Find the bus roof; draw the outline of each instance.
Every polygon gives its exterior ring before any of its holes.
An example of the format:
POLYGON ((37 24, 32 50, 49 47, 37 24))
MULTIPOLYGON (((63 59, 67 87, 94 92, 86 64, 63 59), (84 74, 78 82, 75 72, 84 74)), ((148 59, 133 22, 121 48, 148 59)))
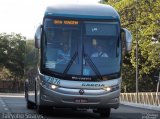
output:
POLYGON ((45 16, 55 16, 60 17, 77 18, 87 18, 104 19, 115 19, 119 20, 120 19, 119 15, 116 10, 112 7, 108 5, 98 4, 55 4, 55 5, 47 7, 45 14, 45 16))

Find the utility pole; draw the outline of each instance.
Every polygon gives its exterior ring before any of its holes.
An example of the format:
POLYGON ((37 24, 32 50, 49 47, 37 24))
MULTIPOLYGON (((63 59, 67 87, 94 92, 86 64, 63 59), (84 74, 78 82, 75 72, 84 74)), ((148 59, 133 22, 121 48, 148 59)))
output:
POLYGON ((138 14, 138 0, 136 0, 136 103, 138 103, 138 91, 139 93, 138 84, 138 76, 139 72, 138 67, 138 22, 137 24, 138 20, 137 22, 138 14))
POLYGON ((157 84, 157 85, 156 98, 156 103, 158 107, 159 94, 158 96, 159 91, 160 79, 160 71, 159 73, 159 78, 157 84))

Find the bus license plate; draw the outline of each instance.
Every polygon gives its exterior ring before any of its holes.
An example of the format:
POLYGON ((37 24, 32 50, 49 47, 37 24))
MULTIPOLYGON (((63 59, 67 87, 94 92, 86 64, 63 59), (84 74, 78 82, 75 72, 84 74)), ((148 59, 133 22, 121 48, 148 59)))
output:
POLYGON ((75 101, 77 103, 88 103, 88 99, 82 98, 76 98, 75 101))

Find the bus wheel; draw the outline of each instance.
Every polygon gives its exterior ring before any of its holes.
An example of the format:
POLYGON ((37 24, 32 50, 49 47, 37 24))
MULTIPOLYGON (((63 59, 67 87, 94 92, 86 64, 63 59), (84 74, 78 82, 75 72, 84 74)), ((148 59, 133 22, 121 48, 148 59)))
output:
POLYGON ((51 113, 53 107, 49 106, 47 106, 37 105, 37 113, 40 114, 47 114, 51 113))
POLYGON ((34 109, 35 105, 35 104, 27 99, 26 104, 27 109, 34 109))
POLYGON ((105 108, 103 109, 98 109, 98 113, 99 112, 101 117, 107 117, 107 119, 110 115, 111 108, 110 110, 110 108, 105 108))
POLYGON ((45 109, 44 106, 38 105, 37 106, 37 113, 40 114, 44 114, 45 109))

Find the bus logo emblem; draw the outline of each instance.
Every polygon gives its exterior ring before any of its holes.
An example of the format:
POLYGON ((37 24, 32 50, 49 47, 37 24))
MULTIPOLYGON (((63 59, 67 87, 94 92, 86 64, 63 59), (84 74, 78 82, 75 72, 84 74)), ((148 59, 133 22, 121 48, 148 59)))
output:
POLYGON ((80 89, 79 92, 80 95, 83 95, 84 94, 84 90, 82 89, 80 89))

